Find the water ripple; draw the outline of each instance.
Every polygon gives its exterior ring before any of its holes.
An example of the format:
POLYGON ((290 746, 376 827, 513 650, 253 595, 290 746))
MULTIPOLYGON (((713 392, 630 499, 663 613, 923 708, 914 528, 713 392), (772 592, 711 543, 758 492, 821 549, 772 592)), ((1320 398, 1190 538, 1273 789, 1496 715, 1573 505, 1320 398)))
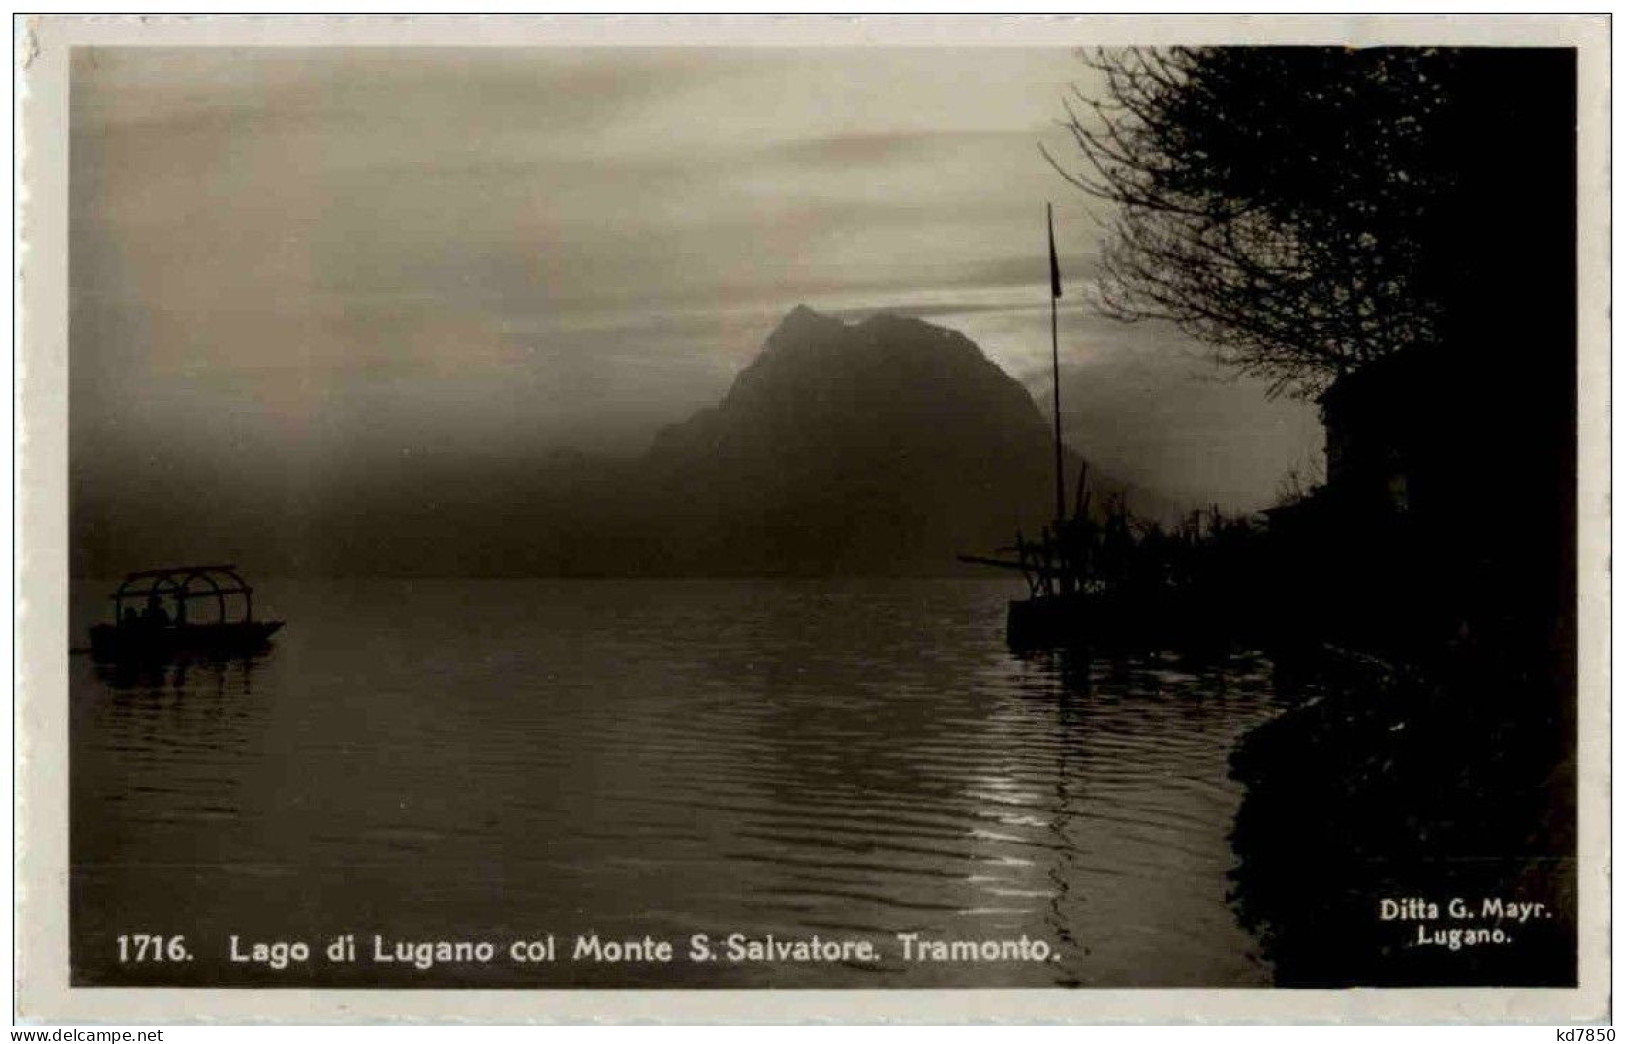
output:
POLYGON ((902 930, 947 939, 1029 935, 1058 949, 1055 962, 954 967, 904 964, 700 968, 698 982, 715 985, 868 985, 878 973, 896 985, 1229 985, 1267 981, 1223 903, 1236 791, 1225 769, 1234 738, 1273 711, 1267 664, 1254 658, 1215 672, 1172 664, 1073 666, 1056 657, 1012 658, 998 639, 1005 588, 978 582, 420 582, 270 585, 291 625, 268 658, 122 675, 72 661, 72 772, 75 961, 132 911, 201 935, 303 926, 313 934, 364 931, 673 933, 745 931, 792 939, 821 931, 888 944, 902 930))

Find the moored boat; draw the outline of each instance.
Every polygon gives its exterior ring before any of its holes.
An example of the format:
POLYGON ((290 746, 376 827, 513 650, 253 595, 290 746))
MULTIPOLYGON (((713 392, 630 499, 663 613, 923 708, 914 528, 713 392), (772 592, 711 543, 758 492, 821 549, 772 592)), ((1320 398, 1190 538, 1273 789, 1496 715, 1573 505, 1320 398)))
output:
POLYGON ((90 652, 98 660, 170 659, 190 655, 228 657, 248 655, 268 647, 271 636, 284 627, 284 621, 253 619, 253 591, 231 564, 170 567, 129 573, 112 595, 114 622, 94 625, 90 630, 90 652))
MULTIPOLYGON (((1017 651, 1088 645, 1106 636, 1104 610, 1114 600, 1112 588, 1099 579, 1096 563, 1100 556, 1102 528, 1088 516, 1089 496, 1081 496, 1074 517, 1045 528, 1037 541, 1018 536, 1015 544, 1000 551, 1016 555, 1011 559, 960 554, 960 561, 1021 572, 1028 585, 1028 597, 1009 601, 1005 628, 1008 646, 1017 651)), ((1079 477, 1079 490, 1084 489, 1086 471, 1079 477)))
POLYGON ((1088 644, 1094 636, 1101 582, 1094 576, 1101 529, 1091 521, 1086 487, 1087 464, 1080 474, 1076 488, 1077 501, 1070 519, 1066 513, 1067 502, 1063 469, 1065 451, 1062 437, 1057 303, 1062 294, 1058 257, 1055 246, 1052 209, 1046 205, 1051 312, 1054 476, 1055 507, 1052 525, 1045 527, 1038 541, 1028 541, 1018 533, 1015 546, 999 549, 1017 554, 1015 560, 961 554, 960 561, 1022 572, 1029 586, 1029 597, 1009 602, 1006 627, 1007 645, 1018 651, 1088 644))

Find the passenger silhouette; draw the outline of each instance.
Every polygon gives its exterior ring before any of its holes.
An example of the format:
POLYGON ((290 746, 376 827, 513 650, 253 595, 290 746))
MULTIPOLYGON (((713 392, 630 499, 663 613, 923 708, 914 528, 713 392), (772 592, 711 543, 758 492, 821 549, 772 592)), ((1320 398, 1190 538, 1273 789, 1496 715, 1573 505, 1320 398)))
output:
POLYGON ((170 619, 157 597, 153 597, 148 600, 146 609, 143 615, 143 622, 154 627, 165 627, 169 625, 170 619))

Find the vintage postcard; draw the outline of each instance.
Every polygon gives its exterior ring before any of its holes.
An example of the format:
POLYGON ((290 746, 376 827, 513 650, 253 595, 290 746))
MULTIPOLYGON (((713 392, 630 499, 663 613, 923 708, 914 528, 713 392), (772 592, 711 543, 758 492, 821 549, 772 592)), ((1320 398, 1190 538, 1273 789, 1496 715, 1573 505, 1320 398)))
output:
POLYGON ((17 22, 21 123, 17 916, 21 1020, 1237 1020, 1592 1023, 1609 1018, 1607 17, 1071 18, 61 18, 17 22))

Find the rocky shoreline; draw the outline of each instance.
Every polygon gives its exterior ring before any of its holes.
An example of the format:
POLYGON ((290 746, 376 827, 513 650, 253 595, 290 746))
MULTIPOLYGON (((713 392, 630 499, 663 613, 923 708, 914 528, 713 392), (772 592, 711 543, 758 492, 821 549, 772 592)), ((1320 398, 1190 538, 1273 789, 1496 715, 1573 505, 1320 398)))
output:
POLYGON ((1248 788, 1231 836, 1240 863, 1232 873, 1231 901, 1242 923, 1256 934, 1282 986, 1565 986, 1576 982, 1575 748, 1566 680, 1537 661, 1521 669, 1505 655, 1463 651, 1426 669, 1329 645, 1277 661, 1277 682, 1289 708, 1244 737, 1231 756, 1231 775, 1248 788))

